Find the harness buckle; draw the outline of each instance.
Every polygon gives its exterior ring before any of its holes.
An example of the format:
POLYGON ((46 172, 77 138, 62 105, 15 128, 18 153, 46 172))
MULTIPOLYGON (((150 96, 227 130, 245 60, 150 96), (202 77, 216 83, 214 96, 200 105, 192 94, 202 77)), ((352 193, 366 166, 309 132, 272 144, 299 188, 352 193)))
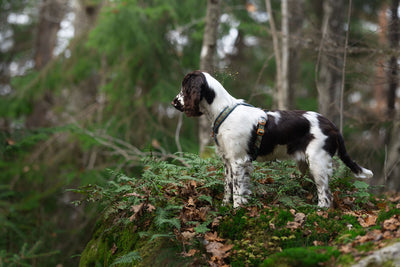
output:
POLYGON ((258 123, 263 126, 267 125, 266 124, 266 119, 264 118, 260 118, 258 123))
POLYGON ((262 136, 266 133, 265 132, 264 129, 259 128, 258 130, 257 128, 257 135, 262 136))

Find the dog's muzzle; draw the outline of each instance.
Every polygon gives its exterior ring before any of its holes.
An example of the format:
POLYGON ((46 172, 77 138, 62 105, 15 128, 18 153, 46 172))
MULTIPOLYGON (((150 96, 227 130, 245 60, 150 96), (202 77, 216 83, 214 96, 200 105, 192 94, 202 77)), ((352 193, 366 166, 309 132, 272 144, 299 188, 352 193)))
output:
POLYGON ((175 108, 181 112, 182 112, 184 111, 183 106, 184 108, 183 100, 182 102, 183 98, 182 94, 178 94, 171 103, 175 108))

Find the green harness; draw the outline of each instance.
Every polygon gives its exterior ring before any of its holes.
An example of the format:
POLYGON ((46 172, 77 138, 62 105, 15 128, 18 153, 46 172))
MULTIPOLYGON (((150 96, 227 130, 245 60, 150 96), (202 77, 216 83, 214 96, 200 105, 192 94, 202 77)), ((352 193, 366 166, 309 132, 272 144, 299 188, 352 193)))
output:
MULTIPOLYGON (((251 105, 246 103, 237 103, 237 104, 231 107, 228 106, 223 109, 215 120, 212 129, 211 135, 214 139, 218 147, 219 145, 217 138, 218 131, 220 126, 231 113, 234 109, 240 105, 242 105, 250 107, 255 107, 251 105)), ((267 117, 261 117, 258 122, 257 131, 257 137, 254 144, 254 152, 252 156, 254 160, 257 158, 258 153, 261 143, 263 135, 264 137, 265 131, 265 126, 267 122, 267 117)), ((269 111, 264 109, 265 113, 269 111)))

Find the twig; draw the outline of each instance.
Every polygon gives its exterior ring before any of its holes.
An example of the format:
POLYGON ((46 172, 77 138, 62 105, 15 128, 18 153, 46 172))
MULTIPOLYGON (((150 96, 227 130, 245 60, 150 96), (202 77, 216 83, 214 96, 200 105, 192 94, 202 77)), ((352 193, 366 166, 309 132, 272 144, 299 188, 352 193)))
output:
POLYGON ((276 62, 277 76, 277 85, 278 93, 281 89, 281 85, 282 80, 281 75, 282 68, 281 55, 279 47, 279 43, 278 36, 275 24, 273 17, 271 5, 270 0, 266 0, 266 5, 267 11, 269 15, 269 20, 271 28, 271 33, 273 41, 273 45, 276 62))
POLYGON ((253 97, 257 95, 256 93, 256 89, 258 85, 259 84, 263 73, 268 64, 268 63, 274 55, 273 52, 265 61, 260 71, 259 71, 257 79, 255 83, 251 94, 248 100, 249 104, 250 103, 253 97))

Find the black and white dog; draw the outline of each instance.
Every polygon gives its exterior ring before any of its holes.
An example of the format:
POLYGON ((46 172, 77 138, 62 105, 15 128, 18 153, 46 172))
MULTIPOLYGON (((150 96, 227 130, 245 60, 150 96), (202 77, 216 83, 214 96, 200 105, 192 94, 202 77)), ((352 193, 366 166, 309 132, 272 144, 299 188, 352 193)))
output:
POLYGON ((253 170, 252 160, 263 161, 277 159, 292 158, 296 161, 301 172, 305 175, 308 171, 313 178, 317 187, 319 207, 330 207, 332 199, 328 183, 332 173, 332 158, 337 151, 339 157, 351 170, 357 178, 370 178, 374 175, 371 171, 360 166, 351 159, 347 153, 342 136, 334 124, 326 118, 316 112, 306 111, 265 111, 247 104, 231 96, 218 81, 206 72, 194 71, 185 76, 182 82, 181 91, 172 102, 173 106, 190 117, 205 115, 213 125, 214 136, 217 146, 217 152, 223 159, 225 166, 224 204, 233 203, 233 207, 238 207, 243 204, 247 203, 247 196, 251 195, 250 184, 250 176, 253 170), (258 131, 260 127, 260 119, 265 119, 260 130, 266 132, 261 136, 258 131))

